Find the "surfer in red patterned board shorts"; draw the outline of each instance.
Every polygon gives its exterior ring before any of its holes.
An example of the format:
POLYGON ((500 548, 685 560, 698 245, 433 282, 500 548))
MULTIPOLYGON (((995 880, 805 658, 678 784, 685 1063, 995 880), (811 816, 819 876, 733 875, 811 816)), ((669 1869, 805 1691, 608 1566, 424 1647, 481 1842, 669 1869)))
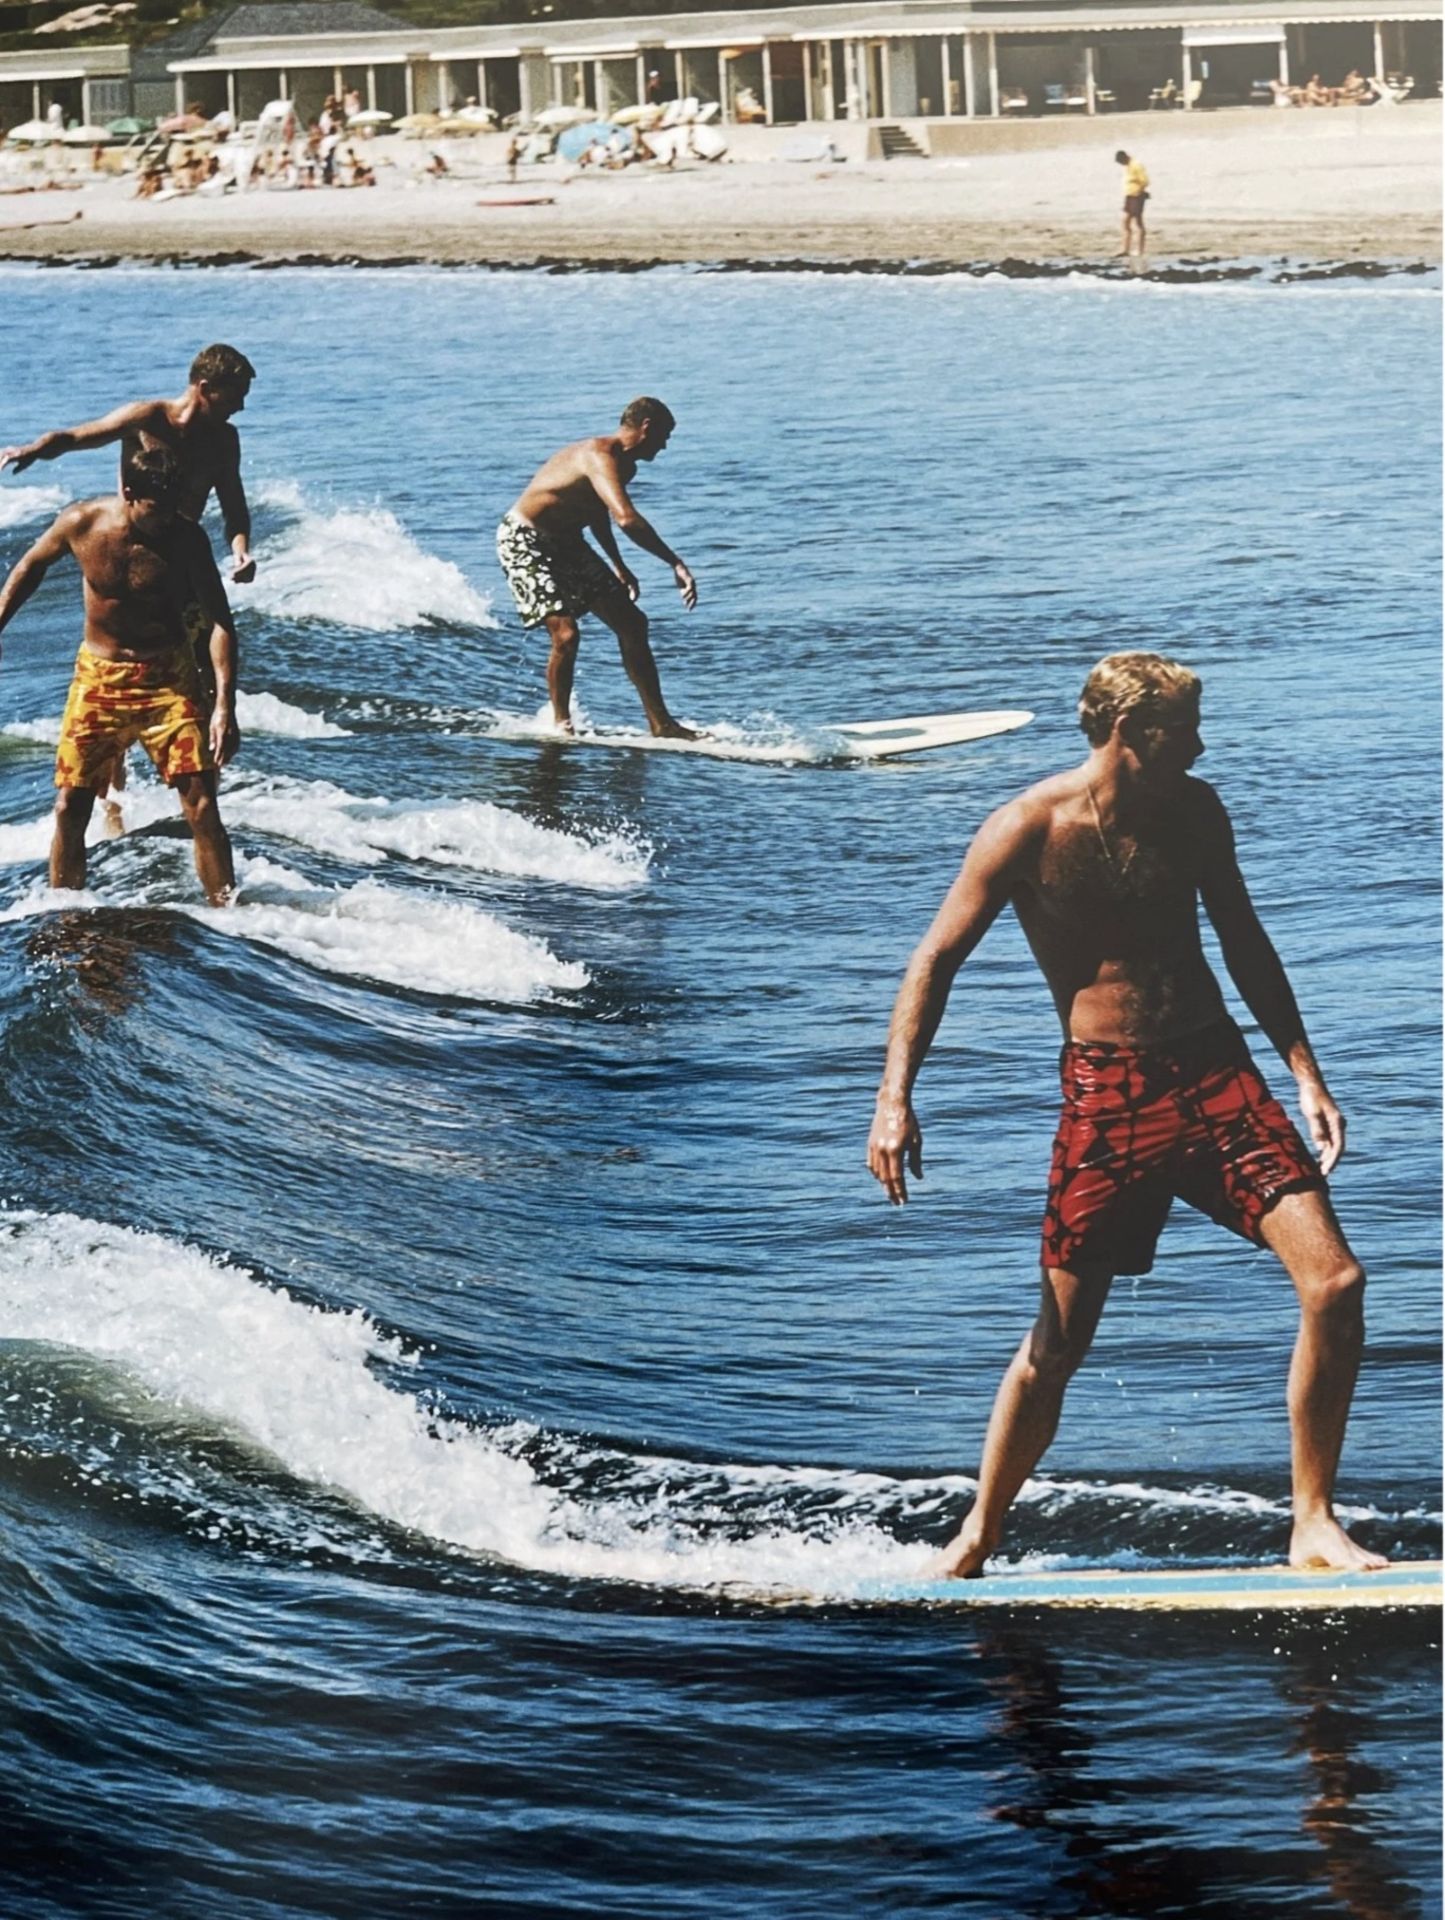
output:
POLYGON ((1333 1515, 1333 1489, 1363 1342, 1364 1273, 1339 1228, 1325 1182, 1345 1147, 1345 1122, 1315 1061, 1287 975, 1257 916, 1237 864, 1231 820, 1213 788, 1189 774, 1200 754, 1200 682, 1188 669, 1153 653, 1117 653, 1088 676, 1078 711, 1091 750, 1083 765, 1045 780, 1000 808, 982 825, 936 918, 910 961, 895 1007, 867 1162, 895 1205, 907 1200, 906 1171, 922 1177, 922 1136, 910 1096, 960 967, 1006 904, 1013 907, 1052 993, 1064 1031, 1062 1103, 1043 1230, 1040 1311, 1001 1381, 985 1440, 976 1501, 936 1568, 941 1575, 976 1576, 999 1543, 1007 1511, 1054 1436, 1066 1387, 1088 1350, 1115 1274, 1147 1273, 1172 1199, 1179 1196, 1280 1259, 1297 1291, 1301 1319, 1288 1381, 1293 1481, 1292 1565, 1368 1570, 1387 1563, 1351 1539, 1333 1515), (1197 912, 1202 901, 1239 994, 1294 1076, 1317 1162, 1255 1069, 1202 951, 1197 912))
POLYGON ((124 466, 121 493, 66 507, 13 569, 0 592, 0 632, 35 591, 51 565, 69 552, 79 564, 84 584, 84 629, 57 750, 55 828, 50 857, 50 883, 57 888, 80 888, 86 880, 85 832, 97 797, 109 780, 117 755, 137 741, 146 749, 164 782, 175 789, 193 835, 196 869, 210 903, 223 906, 234 894, 233 856, 217 803, 217 770, 233 757, 239 741, 235 717, 236 636, 233 620, 206 535, 179 511, 183 470, 173 453, 163 447, 133 453, 124 466), (216 686, 213 705, 203 705, 185 611, 195 603, 210 619, 209 656, 216 686))

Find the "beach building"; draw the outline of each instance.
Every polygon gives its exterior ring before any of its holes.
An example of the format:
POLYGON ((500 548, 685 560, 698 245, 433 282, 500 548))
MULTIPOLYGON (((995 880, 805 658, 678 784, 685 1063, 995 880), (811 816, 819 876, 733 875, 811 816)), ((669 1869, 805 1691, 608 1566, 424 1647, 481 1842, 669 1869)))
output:
POLYGON ((104 123, 131 111, 131 49, 125 43, 76 47, 53 43, 32 49, 28 48, 0 54, 0 127, 15 126, 31 120, 44 120, 51 106, 58 105, 67 123, 104 123))
POLYGON ((412 27, 362 0, 271 0, 240 5, 137 53, 132 69, 123 48, 87 48, 68 61, 54 53, 0 53, 0 120, 30 115, 59 98, 68 114, 105 118, 100 89, 130 80, 132 98, 116 110, 155 114, 196 102, 210 114, 225 106, 242 122, 272 98, 291 98, 303 120, 314 118, 327 94, 354 88, 368 105, 397 117, 479 103, 504 118, 554 105, 583 106, 602 116, 647 101, 691 96, 730 123, 927 123, 929 146, 945 151, 950 122, 1061 117, 1143 108, 1160 99, 1191 112, 1249 102, 1271 104, 1270 81, 1298 82, 1318 71, 1335 84, 1349 71, 1410 77, 1416 99, 1439 95, 1442 24, 1433 0, 1078 0, 966 0, 839 0, 835 3, 432 28, 412 27))

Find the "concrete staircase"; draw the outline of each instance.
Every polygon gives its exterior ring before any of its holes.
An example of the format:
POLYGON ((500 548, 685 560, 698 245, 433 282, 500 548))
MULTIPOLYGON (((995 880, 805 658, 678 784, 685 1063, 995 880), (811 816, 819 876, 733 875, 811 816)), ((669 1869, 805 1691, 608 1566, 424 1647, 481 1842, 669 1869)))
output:
POLYGON ((883 159, 902 158, 928 158, 927 150, 919 144, 915 138, 900 126, 889 124, 884 124, 877 128, 883 159))

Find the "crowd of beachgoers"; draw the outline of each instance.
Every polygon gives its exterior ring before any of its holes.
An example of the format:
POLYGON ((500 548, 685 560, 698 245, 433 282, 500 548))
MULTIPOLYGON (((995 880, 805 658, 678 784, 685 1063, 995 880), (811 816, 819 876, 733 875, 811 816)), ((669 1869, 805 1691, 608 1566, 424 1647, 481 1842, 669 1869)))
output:
MULTIPOLYGON (((529 117, 517 114, 504 119, 472 100, 441 111, 400 116, 364 106, 358 92, 329 95, 314 118, 304 118, 291 101, 273 100, 254 121, 240 123, 227 108, 207 115, 198 102, 156 123, 127 117, 104 126, 67 123, 59 107, 4 134, 0 172, 28 187, 72 183, 80 176, 130 175, 139 199, 169 199, 197 193, 214 195, 257 188, 319 189, 375 187, 381 170, 443 178, 472 171, 457 143, 500 132, 507 135, 502 164, 513 181, 521 168, 555 160, 568 170, 618 170, 644 162, 672 169, 680 160, 718 161, 729 149, 715 104, 690 100, 648 101, 603 117, 592 107, 552 105, 529 117)), ((742 120, 761 117, 744 98, 742 120)))

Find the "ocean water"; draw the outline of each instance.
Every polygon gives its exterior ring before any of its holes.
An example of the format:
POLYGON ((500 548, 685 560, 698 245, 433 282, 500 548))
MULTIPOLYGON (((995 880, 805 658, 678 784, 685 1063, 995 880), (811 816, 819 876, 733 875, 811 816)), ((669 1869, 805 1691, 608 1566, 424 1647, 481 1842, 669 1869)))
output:
MULTIPOLYGON (((1057 1024, 1015 925, 1003 920, 967 966, 918 1091, 929 1169, 906 1212, 890 1211, 861 1165, 886 1023, 902 968, 979 821, 1007 794, 1080 753, 1072 703, 1091 663, 1125 645, 1173 651, 1204 676, 1206 760, 1351 1131, 1336 1203, 1371 1276, 1369 1342, 1340 1479, 1341 1510, 1369 1543, 1409 1558, 1439 1553, 1438 292, 1414 283, 1188 287, 796 275, 5 271, 4 438, 171 389, 204 340, 232 339, 261 370, 243 425, 260 569, 240 608, 243 753, 222 789, 244 885, 232 912, 202 906, 172 800, 136 761, 123 838, 95 841, 88 893, 60 901, 44 885, 53 744, 78 631, 79 583, 60 566, 7 631, 0 683, 0 1668, 0 1911, 9 1916, 555 1915, 1424 1916, 1439 1912, 1438 1634, 1421 1619, 992 1615, 863 1604, 869 1582, 915 1576, 965 1507, 995 1380, 1034 1309, 1037 1226, 1054 1115, 1057 1024), (646 555, 637 564, 673 709, 723 733, 728 757, 575 749, 537 737, 544 651, 516 622, 492 556, 492 528, 540 457, 644 390, 669 400, 680 427, 635 493, 700 578, 691 615, 646 555), (838 760, 831 722, 1017 704, 1038 718, 1010 737, 886 766, 838 760)), ((1272 1264, 1180 1209, 1152 1277, 1121 1282, 1002 1556, 1015 1567, 1246 1563, 1280 1556, 1287 1538, 1289 1289, 1272 1264)), ((62 501, 112 484, 100 453, 0 479, 0 555, 9 565, 62 501)), ((597 727, 639 723, 610 635, 591 623, 577 691, 597 727)))

